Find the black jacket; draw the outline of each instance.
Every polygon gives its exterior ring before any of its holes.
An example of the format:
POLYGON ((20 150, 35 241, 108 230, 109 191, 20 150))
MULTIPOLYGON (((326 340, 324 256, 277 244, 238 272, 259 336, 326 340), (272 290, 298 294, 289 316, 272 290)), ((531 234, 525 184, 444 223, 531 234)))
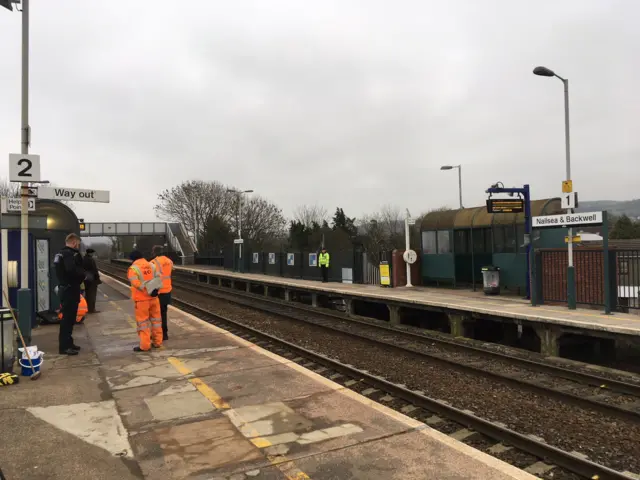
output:
POLYGON ((65 246, 54 258, 54 264, 59 286, 80 290, 81 283, 85 280, 85 271, 83 267, 83 261, 79 251, 70 247, 65 246))
POLYGON ((86 278, 85 283, 93 283, 99 281, 99 274, 98 270, 97 265, 94 258, 88 254, 85 254, 83 261, 83 267, 86 273, 86 278))

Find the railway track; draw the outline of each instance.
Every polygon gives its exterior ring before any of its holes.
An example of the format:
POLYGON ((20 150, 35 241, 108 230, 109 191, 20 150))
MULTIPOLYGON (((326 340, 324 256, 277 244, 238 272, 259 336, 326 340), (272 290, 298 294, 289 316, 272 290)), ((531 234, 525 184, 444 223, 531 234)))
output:
MULTIPOLYGON (((466 431, 461 441, 475 446, 479 443, 492 444, 486 449, 490 452, 513 448, 521 452, 528 460, 514 455, 520 468, 527 463, 534 465, 540 461, 557 466, 552 476, 541 478, 568 479, 583 478, 600 479, 634 479, 633 475, 617 471, 589 460, 582 455, 561 450, 533 436, 521 434, 497 422, 490 422, 468 411, 453 407, 446 402, 426 396, 422 392, 410 390, 405 386, 388 380, 282 339, 211 311, 196 303, 175 297, 173 301, 176 306, 205 320, 292 360, 351 389, 387 403, 393 397, 393 407, 405 413, 411 411, 413 417, 422 419, 436 429, 455 437, 457 432, 466 431)), ((124 280, 122 273, 102 269, 119 280, 124 280)), ((194 295, 213 297, 197 291, 194 295)))

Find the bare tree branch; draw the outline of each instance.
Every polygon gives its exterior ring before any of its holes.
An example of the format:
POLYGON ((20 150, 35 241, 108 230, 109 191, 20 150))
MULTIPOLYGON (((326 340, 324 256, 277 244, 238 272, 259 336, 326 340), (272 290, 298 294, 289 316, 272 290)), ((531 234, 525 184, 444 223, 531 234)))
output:
POLYGON ((313 227, 314 223, 322 227, 323 222, 328 220, 328 213, 327 209, 316 204, 317 205, 302 205, 297 207, 294 212, 294 220, 309 228, 313 227))

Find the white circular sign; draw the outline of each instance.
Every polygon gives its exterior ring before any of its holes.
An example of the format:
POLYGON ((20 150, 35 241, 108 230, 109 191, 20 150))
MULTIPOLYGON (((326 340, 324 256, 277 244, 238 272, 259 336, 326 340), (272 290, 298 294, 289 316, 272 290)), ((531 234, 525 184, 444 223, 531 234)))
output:
POLYGON ((417 253, 412 250, 408 250, 403 253, 403 258, 406 263, 410 264, 414 264, 417 260, 417 253))

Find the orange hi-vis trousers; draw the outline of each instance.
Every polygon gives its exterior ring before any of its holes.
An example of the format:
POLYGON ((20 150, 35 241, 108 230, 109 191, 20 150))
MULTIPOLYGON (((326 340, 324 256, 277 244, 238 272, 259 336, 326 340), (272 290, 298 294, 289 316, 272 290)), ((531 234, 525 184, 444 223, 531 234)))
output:
POLYGON ((137 325, 137 330, 140 341, 140 349, 145 350, 150 350, 152 345, 159 347, 162 343, 163 338, 160 307, 159 299, 152 297, 148 300, 139 300, 134 302, 135 306, 135 314, 137 325))

